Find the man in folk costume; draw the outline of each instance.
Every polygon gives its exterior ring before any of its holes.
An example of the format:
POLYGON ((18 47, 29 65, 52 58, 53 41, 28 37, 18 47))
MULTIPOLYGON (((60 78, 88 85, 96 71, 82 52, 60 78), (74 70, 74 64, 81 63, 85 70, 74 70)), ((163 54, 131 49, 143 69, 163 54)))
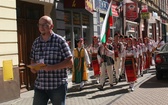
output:
POLYGON ((140 66, 140 75, 143 76, 143 73, 145 60, 144 58, 146 57, 144 56, 145 50, 145 46, 141 38, 139 38, 138 41, 140 48, 140 64, 139 62, 140 66))
POLYGON ((84 47, 83 49, 83 39, 81 38, 76 40, 76 46, 78 47, 74 48, 73 56, 74 54, 74 64, 72 74, 72 82, 76 83, 76 84, 80 83, 79 91, 80 90, 82 90, 84 86, 84 82, 88 80, 88 76, 87 67, 90 67, 90 60, 88 54, 88 53, 84 47))
POLYGON ((149 44, 150 56, 150 66, 153 65, 154 65, 153 52, 154 47, 155 49, 155 44, 156 44, 155 40, 150 37, 149 40, 149 44))
POLYGON ((123 48, 124 45, 123 44, 119 42, 118 37, 119 39, 119 35, 116 33, 114 36, 114 41, 112 45, 113 45, 114 49, 115 56, 114 54, 115 58, 114 59, 115 62, 114 67, 116 72, 116 76, 117 82, 117 84, 120 79, 122 65, 122 61, 123 55, 122 57, 123 51, 124 46, 123 48))
POLYGON ((89 55, 91 55, 91 59, 92 67, 94 71, 94 75, 96 79, 96 80, 97 85, 99 83, 100 69, 97 57, 98 49, 100 44, 99 41, 98 36, 93 36, 93 41, 92 45, 88 48, 89 55))
POLYGON ((162 45, 165 45, 165 43, 163 39, 164 38, 159 37, 159 39, 156 43, 157 47, 156 45, 156 48, 160 48, 164 46, 162 45))
POLYGON ((135 64, 136 66, 136 61, 135 60, 137 56, 136 51, 136 49, 134 45, 133 47, 132 40, 133 39, 128 38, 127 43, 126 49, 124 53, 125 59, 125 69, 126 79, 129 84, 129 89, 132 91, 134 91, 134 85, 137 79, 136 73, 136 69, 135 64))
POLYGON ((110 87, 113 87, 113 71, 114 59, 113 61, 114 55, 114 51, 113 47, 111 43, 112 43, 112 39, 111 37, 109 38, 108 39, 107 43, 105 43, 101 44, 98 50, 98 54, 97 56, 100 66, 100 84, 98 88, 99 90, 103 90, 104 84, 105 84, 106 72, 107 72, 109 79, 110 87))

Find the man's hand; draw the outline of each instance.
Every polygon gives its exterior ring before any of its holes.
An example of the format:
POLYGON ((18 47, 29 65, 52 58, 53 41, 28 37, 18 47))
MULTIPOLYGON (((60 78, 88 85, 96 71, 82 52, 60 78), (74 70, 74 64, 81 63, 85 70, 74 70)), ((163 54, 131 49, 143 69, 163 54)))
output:
POLYGON ((35 74, 36 72, 37 74, 37 70, 31 69, 31 72, 35 74))

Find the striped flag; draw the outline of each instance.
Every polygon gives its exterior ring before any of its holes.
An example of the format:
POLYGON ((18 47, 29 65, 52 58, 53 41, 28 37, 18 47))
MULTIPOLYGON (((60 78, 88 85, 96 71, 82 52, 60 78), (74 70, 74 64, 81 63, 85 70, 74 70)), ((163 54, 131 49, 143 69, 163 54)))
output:
POLYGON ((100 41, 103 43, 107 43, 106 42, 108 38, 109 36, 110 38, 110 26, 114 25, 113 24, 112 11, 111 9, 112 1, 111 1, 108 8, 105 18, 103 22, 101 33, 100 37, 100 41))

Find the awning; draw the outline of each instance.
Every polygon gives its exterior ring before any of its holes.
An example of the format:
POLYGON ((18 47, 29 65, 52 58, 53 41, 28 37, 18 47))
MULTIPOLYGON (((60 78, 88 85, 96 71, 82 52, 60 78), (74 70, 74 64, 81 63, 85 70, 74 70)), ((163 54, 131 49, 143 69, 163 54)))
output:
POLYGON ((128 23, 130 23, 135 25, 139 25, 139 23, 127 20, 125 21, 128 23))

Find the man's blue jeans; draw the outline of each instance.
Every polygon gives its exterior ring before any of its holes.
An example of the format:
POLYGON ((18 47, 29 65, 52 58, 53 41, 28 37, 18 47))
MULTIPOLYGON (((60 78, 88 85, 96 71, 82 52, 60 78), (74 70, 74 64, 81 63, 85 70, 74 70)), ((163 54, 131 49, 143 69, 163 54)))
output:
POLYGON ((49 98, 51 101, 52 105, 65 105, 66 94, 67 90, 67 83, 63 85, 62 85, 56 89, 52 90, 40 90, 36 88, 34 89, 35 93, 34 91, 34 96, 33 105, 47 105, 49 98))

